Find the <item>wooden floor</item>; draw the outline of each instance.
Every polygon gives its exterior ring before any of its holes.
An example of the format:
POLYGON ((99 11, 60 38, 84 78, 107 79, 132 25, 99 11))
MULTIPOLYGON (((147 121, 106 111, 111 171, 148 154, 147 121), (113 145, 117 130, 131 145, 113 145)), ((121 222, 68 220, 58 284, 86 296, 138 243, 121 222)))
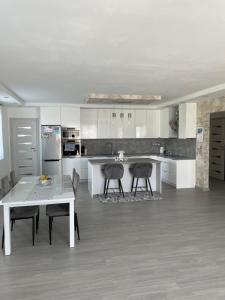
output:
POLYGON ((42 213, 40 231, 34 248, 31 244, 31 224, 27 221, 18 221, 12 236, 13 254, 9 258, 0 253, 0 299, 5 300, 21 299, 30 300, 62 300, 78 299, 107 300, 134 300, 138 299, 165 300, 214 300, 225 299, 225 184, 215 182, 212 186, 216 189, 208 193, 192 190, 177 191, 173 188, 164 185, 163 200, 144 202, 112 204, 101 204, 91 201, 85 184, 80 185, 78 208, 81 238, 75 249, 69 249, 67 231, 68 220, 64 218, 55 220, 53 226, 53 246, 48 245, 48 224, 44 212, 42 213))

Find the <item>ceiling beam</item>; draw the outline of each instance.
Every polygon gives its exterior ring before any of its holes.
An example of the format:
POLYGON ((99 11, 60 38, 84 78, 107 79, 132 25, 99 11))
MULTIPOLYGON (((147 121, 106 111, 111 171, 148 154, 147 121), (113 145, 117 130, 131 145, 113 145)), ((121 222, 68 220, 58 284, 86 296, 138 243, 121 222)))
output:
POLYGON ((205 89, 189 94, 182 97, 177 98, 163 103, 157 105, 157 108, 160 108, 170 106, 177 105, 181 103, 193 101, 196 102, 202 100, 201 98, 209 95, 223 92, 223 95, 225 95, 225 83, 218 85, 205 89))

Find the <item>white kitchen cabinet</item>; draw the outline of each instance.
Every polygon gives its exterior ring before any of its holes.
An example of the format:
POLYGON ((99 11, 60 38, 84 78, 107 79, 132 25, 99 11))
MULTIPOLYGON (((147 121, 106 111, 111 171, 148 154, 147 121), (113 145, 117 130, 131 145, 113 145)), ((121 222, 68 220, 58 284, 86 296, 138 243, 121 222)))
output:
POLYGON ((64 158, 62 159, 62 163, 63 175, 70 175, 72 180, 73 169, 74 167, 79 175, 81 175, 81 161, 79 157, 76 158, 64 158))
POLYGON ((111 138, 111 110, 109 109, 98 109, 98 113, 97 128, 97 137, 100 138, 111 138))
POLYGON ((176 114, 177 108, 175 107, 169 107, 161 109, 160 114, 160 137, 163 138, 170 138, 177 137, 177 132, 171 129, 170 122, 171 121, 175 121, 176 119, 176 114))
POLYGON ((146 116, 147 132, 146 137, 149 138, 159 138, 160 136, 160 110, 147 110, 146 112, 146 116))
POLYGON ((61 124, 63 127, 67 127, 80 128, 80 108, 76 108, 67 106, 62 106, 61 109, 61 124))
POLYGON ((97 109, 81 109, 80 112, 80 116, 81 128, 80 126, 81 132, 81 138, 84 139, 96 139, 97 137, 98 118, 98 116, 97 109))
POLYGON ((110 137, 113 138, 135 138, 135 115, 133 110, 112 109, 111 109, 110 112, 110 137))
POLYGON ((73 168, 75 168, 77 173, 79 174, 81 182, 82 181, 87 181, 88 177, 88 158, 86 157, 78 157, 72 158, 63 158, 62 161, 63 175, 70 175, 72 179, 73 168))
POLYGON ((192 138, 196 138, 196 130, 197 124, 196 126, 197 118, 197 104, 195 103, 184 103, 179 105, 179 138, 181 139, 192 138))
POLYGON ((44 107, 40 107, 40 119, 41 125, 61 125, 61 113, 60 106, 51 106, 47 107, 42 106, 44 107))
POLYGON ((177 186, 176 185, 176 161, 168 159, 166 161, 162 161, 161 166, 162 177, 162 181, 171 185, 177 186))
POLYGON ((121 118, 120 114, 120 110, 116 109, 112 109, 111 111, 110 109, 110 128, 111 138, 123 138, 123 118, 121 118))
POLYGON ((186 188, 195 188, 196 180, 196 162, 194 159, 180 160, 179 159, 175 160, 170 158, 162 157, 154 155, 155 156, 150 156, 150 158, 160 161, 161 161, 161 172, 162 182, 175 186, 177 189, 186 188))
POLYGON ((147 136, 147 125, 148 127, 147 120, 147 114, 146 110, 136 110, 135 113, 135 137, 138 138, 146 138, 147 136))
POLYGON ((126 138, 135 138, 135 112, 132 110, 121 110, 120 115, 121 116, 122 114, 123 118, 123 137, 126 138))
POLYGON ((80 179, 83 181, 87 181, 88 179, 88 158, 86 157, 81 157, 80 160, 80 179))

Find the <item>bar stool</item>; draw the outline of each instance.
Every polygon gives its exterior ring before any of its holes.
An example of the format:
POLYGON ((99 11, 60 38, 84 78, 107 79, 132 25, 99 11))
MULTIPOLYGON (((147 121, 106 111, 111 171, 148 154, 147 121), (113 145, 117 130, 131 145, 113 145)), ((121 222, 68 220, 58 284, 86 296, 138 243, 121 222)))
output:
POLYGON ((148 190, 148 184, 149 186, 152 197, 153 195, 151 184, 149 178, 151 177, 152 171, 152 163, 136 163, 132 165, 131 164, 130 171, 133 176, 132 180, 131 193, 132 193, 134 188, 135 188, 135 191, 134 196, 136 196, 137 188, 143 188, 137 185, 140 178, 142 178, 146 180, 146 185, 145 187, 147 192, 148 190), (136 177, 136 185, 134 186, 134 181, 136 177))
POLYGON ((103 167, 102 171, 105 178, 104 188, 104 192, 105 198, 107 197, 109 186, 110 180, 118 180, 118 188, 120 193, 122 192, 124 198, 123 186, 122 188, 121 178, 123 177, 124 172, 124 168, 122 164, 116 163, 112 163, 114 164, 105 164, 103 167))

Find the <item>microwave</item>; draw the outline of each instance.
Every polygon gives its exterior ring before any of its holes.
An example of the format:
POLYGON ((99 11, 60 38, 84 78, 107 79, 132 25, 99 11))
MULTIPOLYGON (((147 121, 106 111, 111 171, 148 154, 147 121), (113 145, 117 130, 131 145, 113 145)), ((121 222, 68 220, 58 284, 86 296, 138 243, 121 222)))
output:
POLYGON ((62 128, 62 139, 73 140, 79 140, 80 138, 80 130, 75 128, 62 128))

